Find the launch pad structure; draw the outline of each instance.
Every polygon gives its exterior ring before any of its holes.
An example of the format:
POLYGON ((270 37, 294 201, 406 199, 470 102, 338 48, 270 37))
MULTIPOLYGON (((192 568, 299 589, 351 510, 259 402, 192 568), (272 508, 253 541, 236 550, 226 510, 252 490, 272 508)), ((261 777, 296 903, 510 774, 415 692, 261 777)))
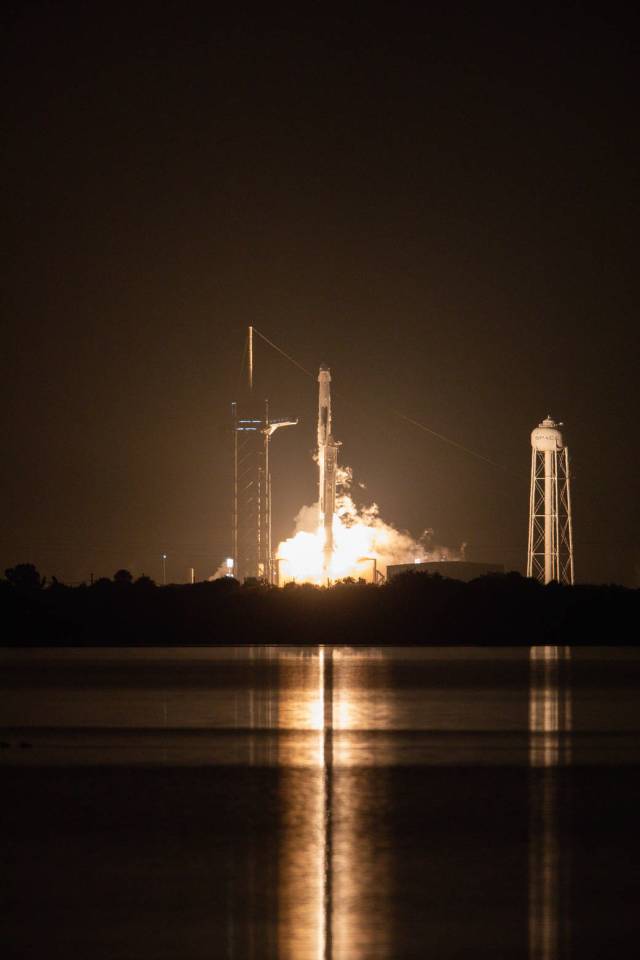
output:
POLYGON ((296 425, 298 421, 284 418, 270 418, 268 401, 265 401, 265 412, 262 418, 239 418, 237 403, 232 403, 234 446, 233 450, 234 476, 233 515, 233 575, 240 579, 255 577, 271 583, 274 578, 274 568, 271 536, 272 522, 271 518, 272 502, 271 496, 270 441, 276 430, 282 427, 296 425))
MULTIPOLYGON (((264 404, 264 412, 258 416, 253 398, 254 376, 254 328, 249 326, 247 343, 248 369, 247 396, 242 405, 232 402, 233 463, 232 556, 227 565, 229 573, 241 580, 254 577, 273 584, 280 577, 272 546, 272 487, 270 463, 270 443, 275 432, 282 427, 297 425, 298 419, 271 417, 268 400, 264 404)), ((320 524, 324 534, 323 562, 324 572, 328 578, 333 550, 333 525, 336 506, 337 458, 340 443, 332 436, 331 393, 331 375, 328 366, 321 364, 318 376, 317 458, 319 475, 319 500, 320 524)))
POLYGON ((272 545, 272 514, 270 445, 274 432, 283 427, 297 425, 299 419, 271 418, 268 399, 264 403, 264 413, 257 417, 253 397, 253 327, 248 328, 248 396, 243 406, 247 415, 243 415, 236 402, 232 402, 233 459, 232 552, 230 571, 237 579, 258 578, 270 583, 274 582, 275 572, 272 545))
MULTIPOLYGON (((264 402, 264 409, 258 413, 254 397, 254 359, 253 340, 254 328, 249 326, 247 345, 248 365, 248 389, 241 403, 232 403, 233 461, 232 555, 227 561, 227 571, 238 579, 257 578, 269 583, 280 582, 280 574, 272 545, 272 488, 270 462, 270 442, 279 428, 297 425, 298 419, 271 417, 268 400, 264 402)), ((547 417, 531 432, 532 447, 527 576, 545 583, 556 581, 562 584, 574 584, 574 564, 569 453, 560 429, 562 425, 547 417)), ((335 549, 334 530, 336 511, 337 460, 340 444, 332 435, 331 376, 329 368, 322 363, 317 377, 318 389, 317 447, 319 526, 322 537, 322 582, 330 583, 335 549)), ((314 375, 258 331, 261 338, 309 377, 314 375)), ((378 580, 375 559, 372 558, 374 583, 378 580)), ((471 454, 487 459, 469 449, 471 454)))

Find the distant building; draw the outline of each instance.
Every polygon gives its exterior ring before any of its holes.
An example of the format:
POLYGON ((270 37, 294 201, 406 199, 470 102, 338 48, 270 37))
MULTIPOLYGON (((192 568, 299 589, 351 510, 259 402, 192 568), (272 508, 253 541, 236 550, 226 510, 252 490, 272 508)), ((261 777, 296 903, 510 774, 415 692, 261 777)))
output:
POLYGON ((504 573, 504 566, 500 564, 491 564, 476 562, 443 560, 445 561, 429 561, 389 565, 387 569, 387 581, 402 573, 411 572, 438 574, 443 577, 469 582, 474 579, 487 575, 504 573))

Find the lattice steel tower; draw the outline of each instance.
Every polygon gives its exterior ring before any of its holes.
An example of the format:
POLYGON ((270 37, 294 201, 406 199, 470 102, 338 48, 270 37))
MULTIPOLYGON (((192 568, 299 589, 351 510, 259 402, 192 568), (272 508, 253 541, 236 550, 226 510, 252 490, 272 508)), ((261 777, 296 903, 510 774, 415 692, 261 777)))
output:
POLYGON ((232 403, 233 449, 232 572, 239 579, 253 576, 273 583, 275 574, 271 538, 271 491, 270 442, 273 435, 279 428, 298 424, 298 419, 270 418, 269 405, 265 400, 263 416, 258 416, 253 399, 253 327, 248 328, 248 393, 240 408, 236 403, 232 403), (240 410, 244 411, 244 416, 239 416, 240 410))
POLYGON ((566 584, 574 584, 574 566, 570 487, 569 454, 560 430, 561 424, 555 422, 548 416, 531 433, 532 453, 527 575, 544 583, 554 580, 566 584))

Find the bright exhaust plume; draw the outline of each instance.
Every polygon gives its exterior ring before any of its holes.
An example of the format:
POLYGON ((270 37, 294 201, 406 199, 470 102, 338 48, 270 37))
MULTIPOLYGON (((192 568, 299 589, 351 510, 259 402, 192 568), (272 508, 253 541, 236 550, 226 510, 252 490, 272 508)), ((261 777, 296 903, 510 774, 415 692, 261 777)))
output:
POLYGON ((446 548, 435 548, 430 542, 432 531, 427 529, 419 540, 387 523, 380 517, 378 506, 374 503, 358 509, 351 494, 352 472, 349 467, 337 469, 337 487, 336 508, 333 518, 333 548, 327 561, 324 517, 320 515, 319 504, 302 507, 296 518, 296 534, 279 544, 277 554, 278 581, 281 586, 288 582, 307 583, 322 585, 349 577, 373 582, 381 576, 385 577, 387 565, 428 560, 455 559, 454 553, 446 548))

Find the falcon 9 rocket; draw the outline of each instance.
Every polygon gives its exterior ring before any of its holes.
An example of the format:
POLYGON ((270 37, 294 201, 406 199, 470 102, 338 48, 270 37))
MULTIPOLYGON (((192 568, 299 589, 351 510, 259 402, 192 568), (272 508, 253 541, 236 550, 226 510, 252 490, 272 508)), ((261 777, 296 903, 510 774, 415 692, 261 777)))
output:
POLYGON ((319 500, 320 514, 320 522, 324 530, 324 562, 325 574, 328 574, 333 550, 333 521, 336 499, 336 479, 337 457, 339 443, 333 439, 331 431, 331 398, 330 391, 331 375, 328 367, 321 365, 318 377, 319 386, 318 433, 319 500))

